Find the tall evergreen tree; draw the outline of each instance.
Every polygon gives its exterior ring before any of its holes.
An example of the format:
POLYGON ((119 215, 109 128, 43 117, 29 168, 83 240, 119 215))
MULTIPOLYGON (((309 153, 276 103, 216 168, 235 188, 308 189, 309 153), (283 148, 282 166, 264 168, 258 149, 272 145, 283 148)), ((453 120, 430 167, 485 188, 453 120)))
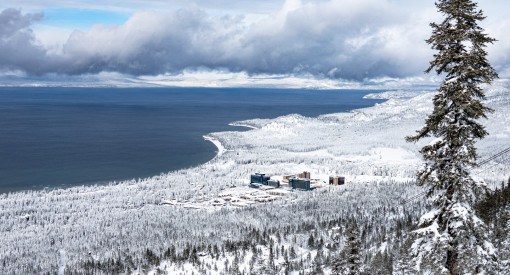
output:
POLYGON ((347 238, 346 243, 343 249, 339 254, 333 261, 332 265, 334 274, 349 275, 356 275, 361 274, 364 270, 363 265, 362 250, 359 231, 357 223, 353 221, 348 224, 347 233, 347 238))
POLYGON ((481 118, 486 118, 486 114, 492 111, 481 102, 485 97, 481 84, 490 84, 498 76, 487 60, 486 45, 496 41, 484 33, 478 22, 485 19, 483 13, 472 0, 438 0, 435 5, 444 18, 443 22, 430 24, 433 30, 431 37, 427 41, 436 52, 426 72, 434 70, 445 78, 433 100, 434 108, 433 112, 427 119, 424 127, 414 136, 406 138, 411 142, 415 142, 423 138, 431 136, 437 138, 422 149, 421 153, 425 160, 425 167, 418 172, 416 183, 430 187, 427 196, 432 196, 435 208, 420 219, 419 229, 415 231, 417 237, 413 245, 415 260, 418 268, 440 274, 477 274, 494 269, 496 259, 491 244, 488 240, 484 224, 476 215, 472 207, 477 198, 486 187, 483 183, 477 182, 470 176, 470 170, 476 166, 477 155, 475 142, 488 134, 484 128, 477 120, 481 118))

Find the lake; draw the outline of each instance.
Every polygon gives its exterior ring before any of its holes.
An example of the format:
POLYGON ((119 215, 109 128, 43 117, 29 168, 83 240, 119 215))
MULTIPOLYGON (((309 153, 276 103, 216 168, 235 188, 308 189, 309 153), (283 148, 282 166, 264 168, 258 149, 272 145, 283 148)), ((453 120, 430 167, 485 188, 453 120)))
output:
POLYGON ((195 166, 211 160, 215 155, 216 147, 210 142, 204 140, 202 136, 212 132, 247 129, 227 125, 235 121, 257 118, 271 118, 294 113, 312 117, 327 113, 344 112, 373 105, 384 100, 363 99, 364 95, 377 91, 236 88, 0 88, 0 193, 17 191, 101 183, 147 177, 174 170, 195 166))

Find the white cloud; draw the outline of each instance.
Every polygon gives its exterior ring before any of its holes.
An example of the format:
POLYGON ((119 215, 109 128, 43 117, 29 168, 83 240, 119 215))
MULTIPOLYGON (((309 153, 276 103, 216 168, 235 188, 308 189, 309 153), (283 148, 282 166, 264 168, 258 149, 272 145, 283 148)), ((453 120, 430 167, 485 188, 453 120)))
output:
MULTIPOLYGON (((30 74, 56 73, 65 74, 86 74, 104 72, 115 72, 134 75, 153 75, 176 74, 186 71, 215 70, 246 73, 250 75, 301 75, 357 80, 389 77, 403 78, 421 75, 433 53, 424 41, 430 33, 428 23, 439 18, 432 4, 418 4, 400 0, 347 0, 313 1, 288 0, 281 8, 261 17, 254 17, 249 21, 243 16, 214 15, 197 7, 164 12, 138 11, 123 25, 96 25, 85 31, 74 31, 60 47, 56 46, 58 39, 46 29, 46 33, 39 28, 37 37, 28 29, 33 20, 29 20, 17 27, 16 31, 24 39, 12 40, 10 45, 0 45, 4 54, 0 54, 0 70, 22 70, 30 74), (16 47, 19 59, 7 58, 16 47), (36 40, 38 36, 46 49, 36 40), (14 43, 21 43, 18 48, 14 43)), ((510 48, 510 40, 505 36, 510 22, 501 16, 487 22, 487 31, 500 40, 494 47, 490 47, 491 59, 496 68, 507 71, 509 63, 507 53, 510 48)), ((33 15, 23 15, 17 12, 19 21, 33 15)), ((268 0, 257 3, 270 6, 268 0)), ((234 3, 227 0, 221 3, 234 3)), ((152 4, 162 3, 153 0, 152 4)))

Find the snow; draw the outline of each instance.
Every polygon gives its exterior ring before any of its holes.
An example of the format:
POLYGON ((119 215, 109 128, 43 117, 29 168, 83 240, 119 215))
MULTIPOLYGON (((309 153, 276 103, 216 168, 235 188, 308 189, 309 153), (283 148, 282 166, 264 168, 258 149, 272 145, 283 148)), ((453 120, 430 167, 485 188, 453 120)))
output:
POLYGON ((257 127, 252 126, 252 125, 240 123, 241 122, 232 122, 234 123, 229 123, 230 126, 243 127, 244 127, 252 129, 257 129, 257 127))
MULTIPOLYGON (((171 244, 182 250, 186 242, 210 244, 217 244, 226 239, 238 240, 244 237, 241 229, 263 228, 274 225, 276 229, 293 224, 314 223, 317 218, 326 216, 332 220, 358 215, 363 221, 388 222, 404 217, 403 211, 422 212, 425 203, 407 204, 403 210, 398 204, 399 200, 419 194, 423 190, 412 185, 416 171, 422 161, 417 151, 431 140, 415 144, 405 142, 404 137, 418 130, 431 110, 433 93, 427 92, 420 93, 399 91, 399 95, 387 94, 391 99, 376 106, 345 113, 329 114, 314 118, 292 115, 271 119, 254 119, 231 124, 252 128, 248 131, 211 133, 204 137, 218 147, 218 156, 203 165, 143 179, 125 181, 105 186, 76 187, 65 189, 23 192, 0 195, 0 231, 2 236, 0 258, 7 261, 4 273, 22 273, 24 267, 40 267, 42 271, 54 272, 65 265, 66 270, 90 258, 102 260, 125 255, 139 255, 148 247, 159 249, 171 244), (319 188, 313 192, 293 191, 286 189, 254 189, 248 187, 250 173, 260 172, 279 178, 283 175, 293 174, 310 170, 312 178, 324 181, 330 176, 346 176, 346 186, 319 188), (24 251, 32 251, 35 257, 24 257, 24 251), (65 262, 61 256, 60 251, 65 251, 65 262), (388 215, 389 208, 397 208, 388 215)), ((508 147, 510 135, 497 133, 508 133, 510 106, 510 94, 506 85, 489 88, 486 99, 490 107, 496 110, 484 123, 491 135, 477 144, 481 160, 508 147)), ((508 178, 510 164, 500 159, 495 159, 489 165, 474 171, 481 180, 498 183, 508 178)), ((304 247, 308 234, 294 233, 298 241, 282 241, 283 246, 295 245, 298 256, 317 253, 304 247)), ((178 265, 166 263, 166 267, 160 266, 172 274, 199 272, 196 267, 188 264, 178 265)), ((437 224, 432 223, 426 231, 437 237, 437 224)), ((372 243, 375 251, 381 244, 372 243)), ((464 214, 459 207, 459 217, 464 214)))
POLYGON ((221 143, 220 141, 215 138, 211 136, 203 136, 203 137, 206 141, 210 141, 211 142, 216 146, 218 150, 217 151, 217 157, 221 156, 226 151, 224 147, 221 143))
POLYGON ((415 161, 417 161, 417 155, 414 153, 409 151, 402 148, 390 148, 378 147, 380 148, 375 148, 371 150, 370 149, 370 154, 376 156, 374 157, 379 157, 380 161, 383 162, 389 161, 397 163, 398 162, 416 162, 413 164, 419 164, 415 161))
POLYGON ((383 242, 380 247, 379 250, 381 253, 385 251, 386 251, 387 247, 388 247, 388 243, 387 242, 383 242))
POLYGON ((369 99, 408 99, 422 94, 428 92, 426 91, 417 91, 401 90, 397 90, 395 91, 388 91, 380 93, 375 93, 366 95, 364 98, 369 99))
POLYGON ((456 218, 457 222, 450 223, 451 228, 455 228, 464 224, 463 220, 464 221, 466 221, 471 215, 469 212, 469 207, 460 203, 457 203, 452 206, 451 212, 453 213, 453 217, 456 218))
POLYGON ((431 141, 430 142, 428 145, 429 146, 433 146, 437 144, 437 143, 441 143, 443 140, 443 138, 436 138, 431 141))
POLYGON ((59 262, 58 275, 63 275, 65 274, 66 262, 66 253, 63 249, 59 251, 60 258, 59 256, 59 262))
POLYGON ((431 211, 430 211, 423 215, 422 216, 420 219, 420 224, 427 224, 433 221, 437 216, 440 211, 441 210, 435 209, 431 211))

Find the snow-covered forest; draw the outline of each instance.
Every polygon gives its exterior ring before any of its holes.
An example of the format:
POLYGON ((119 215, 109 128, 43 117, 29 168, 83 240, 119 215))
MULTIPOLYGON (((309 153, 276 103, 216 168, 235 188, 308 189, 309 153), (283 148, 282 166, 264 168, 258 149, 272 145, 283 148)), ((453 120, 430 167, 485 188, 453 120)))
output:
MULTIPOLYGON (((329 274, 341 258, 347 239, 348 225, 357 223, 360 246, 360 259, 367 274, 412 274, 416 272, 409 260, 410 241, 407 237, 421 215, 428 211, 429 203, 420 195, 425 190, 414 185, 414 177, 421 162, 418 151, 428 140, 414 144, 405 142, 404 137, 418 129, 431 109, 432 92, 399 90, 369 96, 389 99, 376 106, 347 113, 329 114, 314 118, 292 115, 266 120, 257 119, 232 123, 252 127, 250 131, 213 133, 209 135, 221 143, 225 151, 206 164, 149 178, 113 183, 107 186, 89 186, 50 190, 0 194, 0 274, 146 274, 274 274, 329 274), (325 179, 332 175, 346 176, 347 184, 340 187, 326 187, 310 191, 294 191, 276 201, 243 207, 205 205, 199 209, 164 203, 170 201, 187 203, 206 202, 229 189, 247 185, 250 173, 261 172, 270 175, 294 174, 305 170, 311 172, 313 178, 325 179)), ((508 229, 509 201, 505 194, 510 174, 509 153, 480 167, 471 173, 479 180, 484 180, 495 191, 497 206, 492 205, 495 199, 482 201, 478 209, 491 230, 490 236, 500 257, 500 271, 509 270, 510 240, 508 229)), ((500 81, 487 88, 486 104, 495 110, 484 122, 490 135, 476 145, 482 161, 508 147, 510 143, 510 82, 500 81)))

